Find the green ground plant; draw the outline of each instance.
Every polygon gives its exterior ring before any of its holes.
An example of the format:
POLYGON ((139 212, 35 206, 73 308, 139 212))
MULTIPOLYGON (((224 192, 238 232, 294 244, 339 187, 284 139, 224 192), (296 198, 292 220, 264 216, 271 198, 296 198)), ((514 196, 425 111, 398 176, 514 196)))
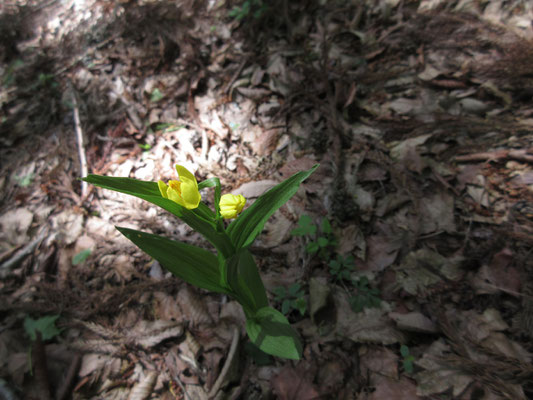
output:
POLYGON ((273 292, 275 296, 275 301, 281 304, 281 310, 284 315, 288 315, 290 313, 294 310, 298 310, 303 317, 307 309, 307 303, 305 297, 305 293, 302 287, 299 283, 295 283, 287 288, 280 286, 273 289, 273 292))
POLYGON ((333 234, 330 222, 326 217, 322 219, 319 230, 317 225, 315 225, 311 217, 307 215, 302 215, 299 220, 297 228, 291 231, 292 236, 304 237, 306 241, 306 252, 311 255, 318 254, 322 260, 327 261, 331 258, 337 245, 336 237, 333 234))
POLYGON ((353 311, 356 312, 360 312, 367 308, 377 308, 381 306, 380 292, 378 289, 369 287, 369 282, 367 277, 363 276, 357 280, 353 280, 351 281, 355 288, 355 294, 349 298, 349 302, 353 311))
POLYGON ((321 260, 327 264, 329 268, 329 272, 335 282, 341 285, 349 295, 349 300, 351 307, 354 312, 360 312, 367 308, 375 308, 381 305, 380 293, 378 289, 369 286, 369 282, 367 277, 363 277, 356 279, 352 278, 352 273, 355 268, 355 258, 351 255, 343 255, 336 253, 336 249, 338 242, 332 230, 331 224, 327 218, 322 218, 320 225, 315 224, 313 220, 310 216, 304 214, 300 216, 297 227, 290 232, 294 237, 302 237, 305 242, 305 247, 306 253, 313 255, 318 254, 321 260))
POLYGON ((251 16, 255 19, 261 18, 264 14, 268 7, 267 3, 263 2, 263 0, 244 0, 241 6, 236 6, 230 11, 228 15, 238 21, 240 21, 251 16))
POLYGON ((414 366, 413 364, 414 360, 414 356, 410 354, 410 351, 407 345, 401 345, 400 349, 400 353, 403 359, 402 362, 403 367, 404 371, 408 374, 412 374, 414 370, 414 366))

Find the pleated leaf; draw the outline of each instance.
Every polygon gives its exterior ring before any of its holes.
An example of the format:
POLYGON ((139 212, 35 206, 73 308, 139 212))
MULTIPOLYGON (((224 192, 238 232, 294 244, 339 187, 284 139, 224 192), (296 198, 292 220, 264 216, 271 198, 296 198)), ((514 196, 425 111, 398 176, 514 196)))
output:
POLYGON ((283 182, 277 185, 261 196, 247 209, 236 219, 231 223, 227 230, 232 242, 236 249, 238 249, 249 246, 261 232, 266 222, 274 212, 284 204, 297 192, 299 185, 313 173, 319 165, 317 164, 307 171, 302 171, 295 174, 283 182))
POLYGON ((216 256, 210 252, 201 248, 183 243, 177 242, 164 237, 135 230, 120 227, 116 227, 122 234, 150 256, 160 262, 162 266, 176 276, 193 285, 212 291, 222 293, 228 293, 227 289, 220 285, 220 280, 218 264, 218 260, 216 256))

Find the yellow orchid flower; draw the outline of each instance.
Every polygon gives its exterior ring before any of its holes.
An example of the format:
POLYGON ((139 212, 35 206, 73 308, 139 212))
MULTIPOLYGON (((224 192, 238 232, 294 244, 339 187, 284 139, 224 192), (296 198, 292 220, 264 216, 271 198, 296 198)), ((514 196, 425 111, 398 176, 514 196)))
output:
POLYGON ((220 208, 220 212, 223 218, 227 219, 236 218, 238 214, 242 212, 243 208, 246 203, 246 199, 242 195, 224 194, 222 196, 219 204, 220 208))
POLYGON ((201 196, 198 189, 197 181, 194 175, 184 167, 176 164, 176 169, 179 176, 179 180, 169 180, 168 185, 159 179, 158 186, 162 196, 173 201, 182 206, 188 209, 193 209, 197 208, 201 200, 201 196))

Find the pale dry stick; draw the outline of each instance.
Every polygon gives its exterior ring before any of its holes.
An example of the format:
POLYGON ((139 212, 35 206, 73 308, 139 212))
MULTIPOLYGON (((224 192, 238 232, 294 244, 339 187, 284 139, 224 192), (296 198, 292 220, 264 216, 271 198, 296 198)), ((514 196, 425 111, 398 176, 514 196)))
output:
POLYGON ((17 252, 7 261, 0 265, 0 279, 4 278, 10 274, 12 268, 22 261, 22 260, 33 252, 45 238, 48 233, 48 230, 45 226, 41 231, 36 238, 31 241, 21 249, 17 252))
POLYGON ((175 372, 173 377, 174 379, 178 384, 183 392, 183 393, 187 400, 192 400, 185 387, 185 386, 179 377, 180 376, 176 373, 175 372))
MULTIPOLYGON (((83 133, 81 128, 81 124, 79 116, 79 111, 76 96, 74 93, 72 96, 75 131, 77 140, 78 150, 81 172, 81 177, 87 177, 88 173, 88 170, 85 152, 83 140, 83 133)), ((86 198, 88 185, 86 181, 81 181, 81 198, 84 199, 86 198)))
POLYGON ((493 161, 499 161, 507 159, 513 159, 519 161, 533 163, 533 154, 528 153, 528 151, 524 149, 519 150, 501 150, 490 152, 486 152, 456 156, 454 161, 461 162, 484 161, 488 162, 493 161))
POLYGON ((214 398, 221 386, 227 374, 236 352, 239 339, 239 333, 238 329, 235 325, 233 328, 233 335, 231 344, 229 352, 223 367, 215 383, 209 392, 208 397, 210 399, 214 398))

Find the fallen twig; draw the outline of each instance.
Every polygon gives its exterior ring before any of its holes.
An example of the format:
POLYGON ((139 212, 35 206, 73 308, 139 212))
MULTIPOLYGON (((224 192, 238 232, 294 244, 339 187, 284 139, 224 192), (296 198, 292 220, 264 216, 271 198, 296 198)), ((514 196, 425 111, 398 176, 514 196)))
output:
POLYGON ((458 162, 485 161, 500 161, 508 159, 512 159, 525 162, 533 163, 533 154, 529 154, 524 148, 520 150, 501 150, 490 152, 484 152, 459 156, 456 156, 455 159, 458 162))
POLYGON ((185 387, 185 386, 179 377, 179 374, 175 372, 173 377, 180 387, 183 393, 187 400, 192 400, 185 387))
MULTIPOLYGON (((81 177, 86 177, 88 174, 88 170, 85 152, 84 146, 83 135, 80 122, 78 106, 75 93, 72 96, 75 131, 77 140, 78 150, 81 172, 81 177)), ((82 200, 86 198, 88 185, 85 181, 81 181, 81 196, 82 200)))
POLYGON ((50 383, 48 377, 48 372, 46 356, 44 345, 40 331, 36 331, 36 339, 32 347, 32 352, 34 363, 34 373, 36 384, 39 390, 39 395, 42 400, 47 400, 51 399, 50 390, 50 383))
POLYGON ((209 392, 208 397, 210 399, 214 398, 223 383, 236 352, 239 338, 239 333, 238 329, 235 325, 233 328, 233 335, 231 344, 229 352, 223 367, 215 383, 209 392))
POLYGON ((41 231, 36 238, 31 241, 21 249, 17 252, 7 261, 0 265, 0 279, 4 278, 10 274, 12 268, 19 264, 22 260, 33 252, 45 238, 48 233, 48 230, 45 226, 41 231))
POLYGON ((61 383, 57 391, 56 398, 58 400, 63 400, 67 398, 71 394, 70 391, 74 383, 78 373, 81 363, 82 355, 76 354, 72 360, 68 369, 67 374, 61 383))

